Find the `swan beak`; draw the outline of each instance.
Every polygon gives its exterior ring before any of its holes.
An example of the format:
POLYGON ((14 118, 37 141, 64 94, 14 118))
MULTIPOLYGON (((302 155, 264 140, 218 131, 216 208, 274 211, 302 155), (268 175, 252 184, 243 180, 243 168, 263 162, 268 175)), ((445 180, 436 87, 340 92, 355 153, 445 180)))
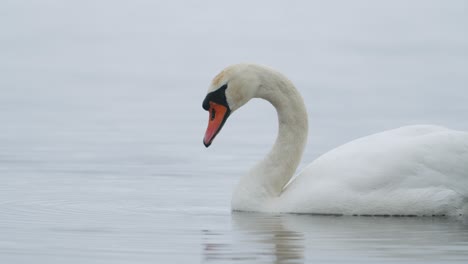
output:
POLYGON ((209 118, 208 125, 203 142, 205 147, 209 147, 214 139, 221 129, 226 121, 230 114, 230 110, 227 106, 210 101, 208 110, 209 114, 209 118))

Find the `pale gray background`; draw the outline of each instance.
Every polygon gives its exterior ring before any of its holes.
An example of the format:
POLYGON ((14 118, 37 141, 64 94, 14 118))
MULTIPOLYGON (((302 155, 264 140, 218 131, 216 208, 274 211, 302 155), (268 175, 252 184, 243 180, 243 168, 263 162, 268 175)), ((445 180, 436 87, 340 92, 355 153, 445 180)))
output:
POLYGON ((230 193, 239 176, 264 155, 274 141, 277 126, 274 109, 266 103, 256 100, 232 116, 210 149, 205 149, 202 140, 208 117, 201 104, 212 77, 230 63, 255 62, 271 66, 285 73, 302 93, 308 106, 310 126, 309 139, 302 166, 328 150, 357 137, 408 124, 427 123, 468 131, 468 1, 436 1, 213 1, 44 1, 1 1, 0 7, 0 263, 112 263, 283 262, 330 261, 359 263, 389 261, 417 262, 468 261, 468 228, 463 219, 407 219, 329 218, 301 216, 230 215, 230 193))

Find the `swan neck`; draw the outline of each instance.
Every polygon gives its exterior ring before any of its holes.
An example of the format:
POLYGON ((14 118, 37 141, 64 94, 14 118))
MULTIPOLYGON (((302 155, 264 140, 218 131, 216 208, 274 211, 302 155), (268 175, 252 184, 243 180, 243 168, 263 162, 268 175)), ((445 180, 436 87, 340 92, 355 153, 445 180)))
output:
POLYGON ((255 97, 264 99, 270 102, 276 109, 278 117, 278 134, 275 142, 271 150, 263 160, 258 163, 251 169, 249 173, 242 178, 234 193, 233 200, 233 209, 244 210, 253 210, 257 211, 265 207, 265 203, 275 197, 279 197, 294 174, 300 162, 307 139, 308 129, 308 121, 306 108, 301 96, 290 81, 279 73, 275 72, 267 72, 260 76, 262 81, 255 97))
POLYGON ((263 161, 258 165, 262 170, 263 175, 268 178, 266 185, 271 196, 279 196, 287 184, 293 176, 301 160, 305 145, 307 140, 308 128, 308 121, 307 112, 302 98, 291 82, 287 81, 278 86, 278 92, 269 94, 262 98, 271 103, 276 109, 278 117, 278 134, 274 146, 263 161))

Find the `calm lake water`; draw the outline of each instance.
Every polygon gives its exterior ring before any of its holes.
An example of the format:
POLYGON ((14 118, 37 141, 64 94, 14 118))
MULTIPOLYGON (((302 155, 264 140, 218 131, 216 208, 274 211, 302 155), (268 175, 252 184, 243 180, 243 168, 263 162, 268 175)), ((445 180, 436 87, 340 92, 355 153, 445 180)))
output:
POLYGON ((212 146, 208 150, 201 144, 208 117, 201 105, 211 78, 226 65, 246 61, 270 65, 288 75, 304 96, 309 113, 309 140, 301 167, 328 150, 357 137, 408 124, 435 124, 468 131, 468 3, 464 1, 213 1, 2 1, 0 13, 0 263, 371 263, 394 262, 415 263, 468 262, 468 218, 391 218, 230 213, 230 196, 238 178, 267 153, 276 135, 276 117, 273 108, 265 102, 255 100, 232 116, 212 146))

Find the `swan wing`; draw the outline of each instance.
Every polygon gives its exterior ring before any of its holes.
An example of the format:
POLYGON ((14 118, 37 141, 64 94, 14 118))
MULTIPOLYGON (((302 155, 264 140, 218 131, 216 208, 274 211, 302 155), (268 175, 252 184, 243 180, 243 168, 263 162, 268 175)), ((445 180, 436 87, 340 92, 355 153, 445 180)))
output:
POLYGON ((420 126, 402 127, 354 140, 323 155, 306 167, 284 190, 281 205, 290 210, 307 213, 372 214, 398 214, 407 215, 458 214, 467 203, 468 193, 468 133, 435 126, 420 126))

